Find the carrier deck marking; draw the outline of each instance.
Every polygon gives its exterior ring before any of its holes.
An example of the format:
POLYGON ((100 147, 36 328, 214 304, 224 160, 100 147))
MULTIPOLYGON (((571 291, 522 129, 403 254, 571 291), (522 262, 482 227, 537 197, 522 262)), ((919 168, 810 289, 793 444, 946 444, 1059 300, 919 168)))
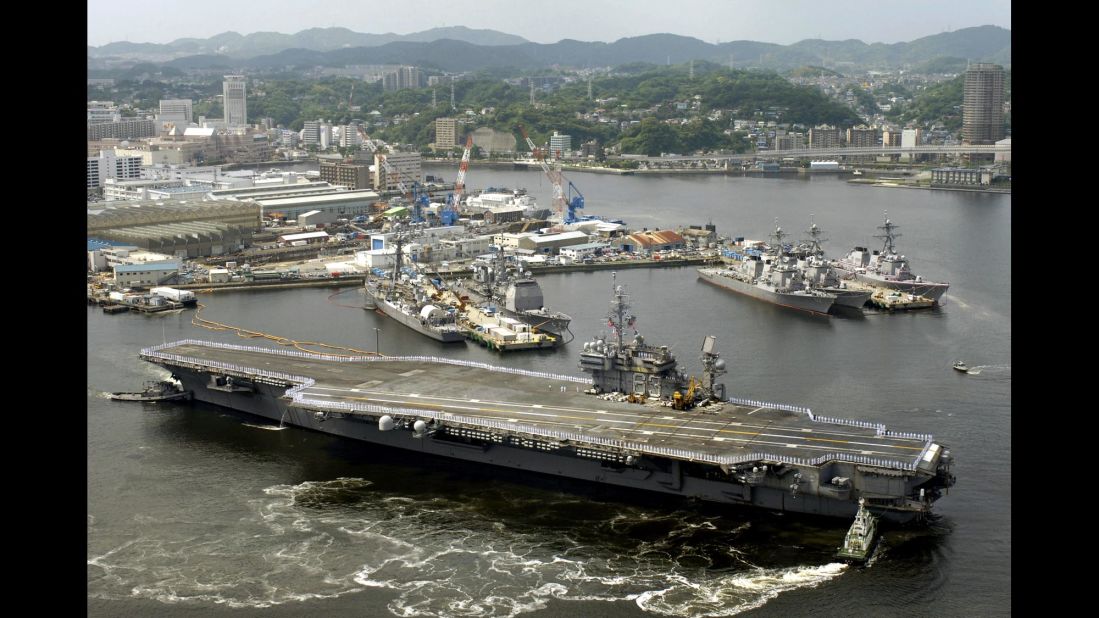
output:
POLYGON ((274 355, 258 351, 228 350, 195 344, 181 344, 162 350, 199 361, 216 361, 310 377, 317 383, 301 392, 310 399, 353 402, 457 414, 461 416, 519 423, 650 445, 721 454, 760 451, 797 457, 811 457, 830 452, 877 456, 910 463, 925 447, 926 441, 916 438, 876 435, 875 429, 813 422, 803 414, 768 407, 744 406, 726 403, 719 413, 702 408, 677 412, 670 408, 608 401, 578 391, 576 383, 447 364, 416 361, 395 361, 352 363, 274 355), (431 386, 431 393, 423 393, 426 384, 431 386))

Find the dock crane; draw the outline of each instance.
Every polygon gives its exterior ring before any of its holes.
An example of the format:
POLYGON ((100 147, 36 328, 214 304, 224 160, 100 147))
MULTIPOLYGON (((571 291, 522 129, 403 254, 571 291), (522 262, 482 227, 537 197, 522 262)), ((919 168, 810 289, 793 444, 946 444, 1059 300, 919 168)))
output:
POLYGON ((446 204, 440 211, 440 220, 443 225, 452 225, 458 219, 458 209, 460 205, 465 186, 465 176, 469 166, 470 159, 473 142, 472 132, 467 138, 453 192, 448 197, 446 204))
POLYGON ((403 197, 409 200, 412 204, 412 210, 411 223, 420 223, 424 222, 423 213, 423 208, 429 204, 429 198, 426 192, 414 178, 410 189, 401 178, 400 172, 396 170, 386 161, 385 154, 380 154, 377 146, 374 142, 359 125, 355 125, 364 147, 373 153, 380 156, 379 161, 385 171, 386 185, 388 186, 390 182, 395 182, 403 197))
POLYGON ((563 217, 563 223, 568 224, 580 221, 575 212, 584 208, 584 197, 576 186, 564 176, 560 169, 560 163, 552 167, 545 161, 544 154, 533 142, 522 124, 518 124, 518 128, 531 151, 543 171, 549 179, 553 188, 552 206, 554 211, 563 217), (568 198, 565 194, 565 183, 567 183, 568 191, 568 198))

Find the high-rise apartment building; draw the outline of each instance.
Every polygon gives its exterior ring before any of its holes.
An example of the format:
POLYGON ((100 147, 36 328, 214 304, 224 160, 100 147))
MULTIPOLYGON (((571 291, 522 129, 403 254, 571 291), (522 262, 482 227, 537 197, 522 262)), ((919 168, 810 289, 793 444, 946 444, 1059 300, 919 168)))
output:
POLYGON ((847 130, 847 147, 874 147, 880 145, 881 136, 876 128, 867 127, 866 125, 858 125, 847 130))
POLYGON ((841 131, 837 127, 826 125, 820 125, 809 129, 809 148, 832 148, 840 146, 841 136, 841 131))
POLYGON ((383 78, 383 90, 388 91, 395 91, 410 88, 418 88, 423 87, 424 79, 422 73, 418 68, 409 66, 403 66, 394 72, 386 74, 383 78))
POLYGON ((225 75, 223 85, 223 98, 225 125, 229 128, 247 127, 246 79, 243 75, 225 75))
POLYGON ((437 118, 435 121, 435 148, 448 150, 456 145, 456 120, 453 118, 437 118))
POLYGON ((1002 66, 986 63, 977 63, 969 66, 965 74, 964 83, 963 118, 962 136, 964 144, 993 144, 1004 137, 1003 116, 1004 88, 1004 74, 1002 66))

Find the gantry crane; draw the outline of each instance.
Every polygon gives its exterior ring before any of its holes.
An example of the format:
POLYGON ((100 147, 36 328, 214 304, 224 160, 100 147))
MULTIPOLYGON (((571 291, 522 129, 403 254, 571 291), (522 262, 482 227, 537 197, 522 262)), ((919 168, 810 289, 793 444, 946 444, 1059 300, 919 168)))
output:
POLYGON ((518 127, 533 155, 552 184, 553 190, 552 207, 555 212, 562 216, 563 223, 567 224, 579 221, 575 211, 584 208, 584 198, 576 186, 564 176, 560 169, 559 163, 552 167, 545 161, 544 154, 533 142, 522 124, 518 124, 518 127), (565 196, 565 182, 568 187, 568 197, 565 196))

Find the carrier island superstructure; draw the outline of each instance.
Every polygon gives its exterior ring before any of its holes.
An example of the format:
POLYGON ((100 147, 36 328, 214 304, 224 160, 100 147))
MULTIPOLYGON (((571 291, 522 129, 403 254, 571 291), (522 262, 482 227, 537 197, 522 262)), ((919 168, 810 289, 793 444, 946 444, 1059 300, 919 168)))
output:
POLYGON ((897 522, 921 520, 954 481, 951 452, 928 434, 892 431, 879 423, 822 417, 803 407, 728 396, 718 379, 726 370, 710 336, 701 348, 702 378, 687 377, 668 347, 650 345, 639 335, 624 335, 634 325, 622 286, 615 286, 608 325, 613 333, 585 343, 579 360, 584 377, 500 367, 469 361, 420 356, 395 357, 330 355, 191 340, 173 342, 141 350, 140 358, 167 368, 199 400, 304 428, 429 455, 722 503, 851 519, 858 511, 860 498, 878 517, 897 522))

